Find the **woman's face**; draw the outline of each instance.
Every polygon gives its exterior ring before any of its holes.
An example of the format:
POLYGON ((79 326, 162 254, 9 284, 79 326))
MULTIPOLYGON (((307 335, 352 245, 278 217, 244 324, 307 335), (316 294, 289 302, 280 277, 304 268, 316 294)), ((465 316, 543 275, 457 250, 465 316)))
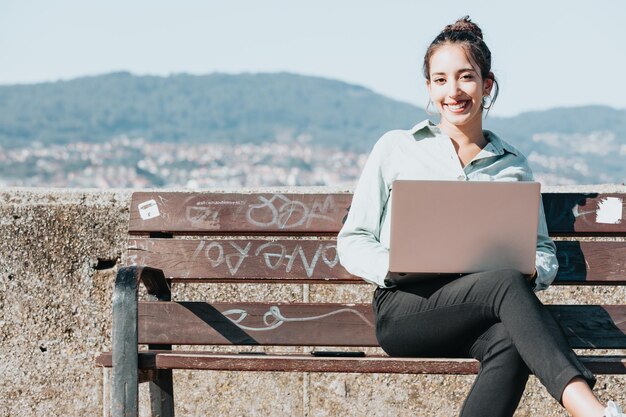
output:
POLYGON ((470 61, 464 49, 457 45, 444 45, 433 54, 430 61, 430 80, 427 80, 427 86, 431 100, 434 104, 441 116, 441 123, 461 127, 470 127, 474 123, 479 123, 482 127, 482 111, 481 102, 483 95, 489 94, 493 85, 493 81, 489 79, 483 81, 477 66, 470 61))

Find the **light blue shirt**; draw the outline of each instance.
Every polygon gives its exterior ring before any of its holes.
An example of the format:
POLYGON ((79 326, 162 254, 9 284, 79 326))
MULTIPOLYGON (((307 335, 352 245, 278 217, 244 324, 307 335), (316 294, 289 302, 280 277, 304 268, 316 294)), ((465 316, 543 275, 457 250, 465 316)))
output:
MULTIPOLYGON (((451 139, 427 119, 408 130, 393 130, 383 135, 373 147, 353 194, 352 204, 345 222, 338 235, 337 248, 340 263, 348 272, 380 287, 386 287, 384 280, 388 272, 389 264, 391 185, 397 179, 485 181, 533 181, 533 175, 525 155, 488 130, 482 130, 488 143, 464 168, 460 162, 451 139)), ((539 222, 537 240, 536 264, 537 274, 535 291, 546 289, 555 278, 558 268, 555 245, 548 235, 543 206, 540 202, 539 222)))

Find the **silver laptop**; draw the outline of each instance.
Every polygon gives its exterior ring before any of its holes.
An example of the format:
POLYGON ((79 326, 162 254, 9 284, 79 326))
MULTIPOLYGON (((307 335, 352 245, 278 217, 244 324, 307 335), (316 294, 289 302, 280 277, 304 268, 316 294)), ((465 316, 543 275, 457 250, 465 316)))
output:
POLYGON ((420 279, 485 271, 504 268, 514 268, 526 274, 532 274, 535 264, 540 192, 540 184, 535 182, 430 181, 410 180, 397 180, 392 183, 391 200, 391 216, 389 272, 386 279, 392 284, 411 279, 420 279))

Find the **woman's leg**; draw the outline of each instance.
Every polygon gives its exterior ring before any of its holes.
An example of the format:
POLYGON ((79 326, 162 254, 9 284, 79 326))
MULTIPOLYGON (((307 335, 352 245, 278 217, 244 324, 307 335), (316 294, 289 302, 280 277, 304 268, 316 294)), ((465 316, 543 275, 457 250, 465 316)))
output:
POLYGON ((427 300, 447 282, 428 281, 420 284, 393 290, 377 290, 374 302, 377 319, 377 334, 382 347, 387 353, 396 356, 474 357, 482 362, 480 371, 464 403, 461 414, 462 417, 508 417, 513 415, 523 393, 530 371, 519 355, 503 325, 495 319, 486 319, 485 307, 471 303, 462 303, 455 305, 445 305, 440 308, 433 308, 427 300))
POLYGON ((462 408, 461 417, 498 416, 513 416, 524 391, 530 371, 520 356, 512 342, 506 329, 502 323, 495 323, 484 334, 479 337, 470 350, 471 356, 477 359, 482 363, 478 374, 462 408))
POLYGON ((605 407, 597 399, 585 380, 577 377, 572 380, 565 388, 563 392, 562 401, 563 405, 573 417, 603 417, 604 415, 605 407))
POLYGON ((507 270, 472 274, 450 281, 435 280, 388 290, 378 290, 375 299, 375 310, 377 318, 377 334, 381 346, 392 356, 468 356, 473 343, 494 324, 500 322, 504 325, 514 346, 526 364, 542 382, 556 399, 560 401, 564 389, 573 378, 581 376, 592 386, 595 380, 589 371, 583 366, 570 348, 559 327, 550 314, 532 292, 523 275, 517 271, 507 270))

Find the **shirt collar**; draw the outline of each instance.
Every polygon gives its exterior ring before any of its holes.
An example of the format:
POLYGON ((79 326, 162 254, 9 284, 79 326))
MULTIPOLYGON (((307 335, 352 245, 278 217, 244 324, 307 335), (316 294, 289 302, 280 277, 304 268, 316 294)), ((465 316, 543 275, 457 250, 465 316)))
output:
POLYGON ((415 134, 421 130, 427 127, 435 126, 436 125, 429 120, 427 119, 417 124, 409 130, 410 133, 414 135, 415 134))
MULTIPOLYGON (((485 157, 498 155, 502 155, 505 151, 518 156, 519 152, 507 143, 503 141, 494 133, 488 130, 482 130, 489 143, 479 153, 480 157, 485 157)), ((427 119, 412 127, 409 131, 414 136, 419 132, 427 128, 432 134, 445 135, 438 129, 434 123, 427 119)))
MULTIPOLYGON (((481 152, 491 153, 495 155, 501 155, 505 153, 503 152, 508 152, 517 156, 519 155, 519 151, 507 143, 501 140, 497 135, 492 132, 488 130, 483 130, 483 133, 488 141, 489 142, 481 152)), ((484 156, 490 156, 489 154, 484 156)))

